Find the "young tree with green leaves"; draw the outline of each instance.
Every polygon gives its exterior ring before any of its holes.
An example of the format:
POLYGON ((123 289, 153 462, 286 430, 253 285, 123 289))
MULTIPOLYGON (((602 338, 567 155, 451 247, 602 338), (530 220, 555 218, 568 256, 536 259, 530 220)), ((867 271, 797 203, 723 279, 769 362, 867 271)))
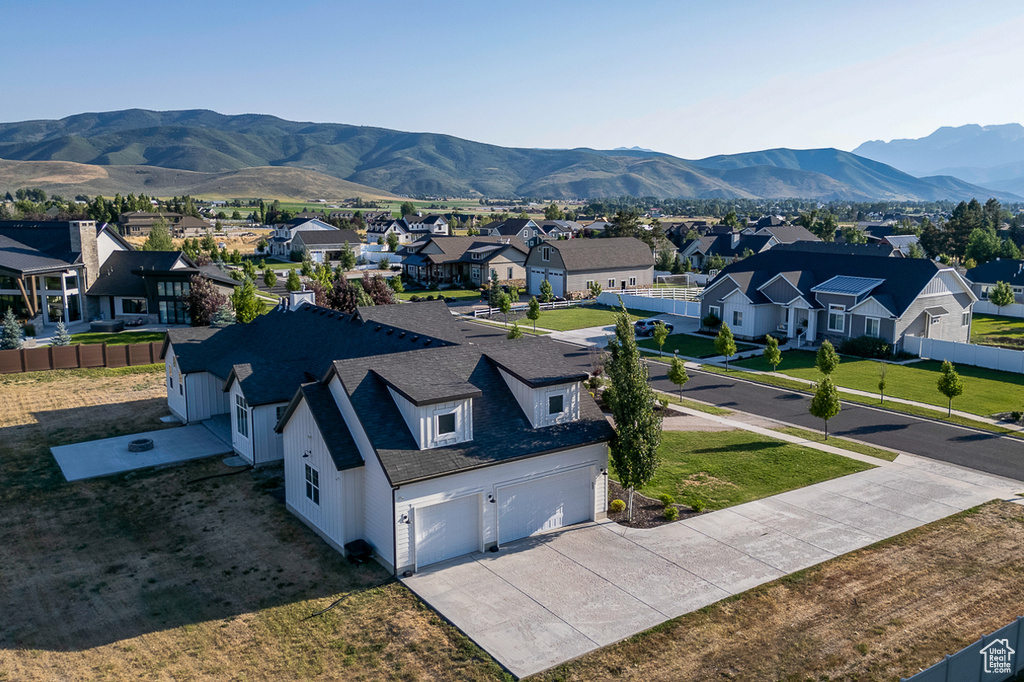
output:
POLYGON ((536 321, 540 318, 541 312, 540 304, 535 297, 531 297, 528 305, 527 316, 533 323, 534 327, 534 331, 536 331, 536 321))
POLYGON ((267 267, 263 272, 263 282, 269 289, 275 286, 277 282, 277 277, 273 270, 267 267))
POLYGON ((830 376, 826 374, 818 383, 809 408, 810 413, 815 417, 823 419, 825 423, 824 430, 825 441, 828 437, 828 421, 839 413, 841 408, 838 392, 830 376))
POLYGON ((257 287, 251 279, 247 278, 237 287, 231 297, 231 302, 235 313, 236 321, 243 324, 248 323, 255 319, 264 311, 264 303, 257 295, 257 287))
POLYGON ((413 215, 417 212, 413 203, 409 201, 406 201, 401 204, 399 211, 400 213, 400 217, 411 215, 413 215))
POLYGON ((782 360, 782 355, 779 346, 778 338, 776 339, 770 335, 766 335, 766 344, 763 353, 764 360, 773 367, 773 372, 776 371, 778 364, 780 364, 782 360))
POLYGON ((952 363, 948 361, 943 361, 940 371, 940 376, 937 382, 938 389, 948 400, 948 409, 947 416, 951 416, 951 407, 952 399, 963 394, 964 390, 964 382, 955 369, 952 363))
POLYGON ((350 271, 355 267, 357 259, 351 246, 347 241, 343 246, 339 259, 339 265, 343 271, 350 271))
POLYGON ((302 284, 297 270, 293 268, 288 271, 286 282, 286 289, 290 292, 300 291, 302 287, 302 284))
POLYGON ((658 346, 660 354, 662 352, 664 344, 669 336, 669 331, 667 326, 663 322, 659 321, 655 326, 652 333, 652 337, 658 346))
POLYGON ((679 387, 679 396, 682 400, 682 388, 689 379, 688 373, 686 371, 684 360, 677 356, 673 358, 668 370, 667 376, 670 381, 679 387))
POLYGON ((564 212, 554 203, 553 203, 546 207, 544 212, 545 220, 560 220, 564 219, 564 212))
POLYGON ((988 290, 988 301, 997 307, 997 314, 1001 312, 1002 307, 1013 304, 1015 300, 1013 291, 1011 286, 1008 282, 1002 281, 997 281, 995 285, 988 290))
POLYGON ((59 320, 56 325, 55 333, 52 342, 52 346, 70 346, 72 341, 71 336, 63 320, 59 320))
POLYGON ((386 241, 389 251, 393 253, 397 251, 400 243, 400 240, 397 234, 391 231, 387 236, 386 241))
POLYGON ((554 299, 552 286, 549 280, 545 279, 539 284, 540 296, 540 302, 547 303, 554 299))
POLYGON ((826 376, 830 375, 834 372, 840 361, 840 359, 833 346, 828 340, 824 340, 816 354, 816 365, 820 372, 826 376))
POLYGON ((632 520, 634 490, 651 482, 660 464, 658 453, 662 435, 660 412, 655 409, 656 397, 648 382, 648 367, 641 359, 635 339, 633 327, 624 304, 620 303, 620 312, 616 320, 615 334, 609 341, 607 346, 610 357, 606 366, 612 397, 609 405, 615 424, 615 432, 610 445, 611 461, 620 484, 628 491, 628 519, 632 520))
POLYGON ((729 366, 729 358, 737 353, 737 348, 734 337, 728 325, 723 322, 719 331, 714 341, 714 346, 717 352, 726 358, 726 369, 728 372, 729 366))
POLYGON ((497 298, 497 307, 504 316, 504 323, 507 328, 507 317, 511 309, 511 300, 508 294, 501 292, 497 298))
POLYGON ((879 362, 879 378, 877 386, 880 394, 880 404, 884 404, 884 396, 887 385, 886 377, 888 365, 883 362, 879 362))
POLYGON ((13 308, 8 307, 5 313, 0 331, 0 350, 8 350, 21 349, 23 344, 22 337, 22 328, 14 314, 13 308))
POLYGON ((518 322, 514 321, 512 326, 505 337, 510 340, 521 338, 523 334, 522 330, 518 326, 518 322))
POLYGON ((388 284, 395 293, 399 294, 404 292, 404 286, 402 280, 400 276, 396 276, 388 279, 388 284))
POLYGON ((153 225, 149 234, 140 248, 144 251, 174 251, 175 249, 167 224, 163 220, 158 220, 153 225))

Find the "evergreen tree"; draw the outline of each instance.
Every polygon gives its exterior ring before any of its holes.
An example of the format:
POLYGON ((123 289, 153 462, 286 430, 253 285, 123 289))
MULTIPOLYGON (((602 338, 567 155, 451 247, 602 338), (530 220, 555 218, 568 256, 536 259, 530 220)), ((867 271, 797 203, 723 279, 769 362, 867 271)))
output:
POLYGON ((728 372, 728 366, 729 358, 737 352, 737 349, 734 337, 728 325, 723 322, 714 342, 714 346, 717 352, 726 358, 726 369, 728 372))
POLYGON ((600 284, 596 281, 591 281, 588 288, 590 294, 592 298, 596 299, 600 296, 602 292, 602 288, 600 284))
POLYGON ((685 367, 685 363, 680 357, 674 357, 669 367, 667 376, 670 381, 679 387, 679 396, 682 400, 682 387, 690 380, 685 367))
POLYGON ((940 372, 940 376, 937 383, 938 389, 942 394, 948 398, 948 409, 947 416, 951 416, 951 404, 953 398, 962 395, 964 388, 964 384, 963 380, 956 371, 952 363, 948 361, 943 361, 940 372))
POLYGON ((540 318, 541 312, 540 304, 535 297, 531 297, 528 305, 527 318, 533 322, 534 327, 534 331, 536 331, 536 321, 540 318))
POLYGON ((175 248, 167 226, 165 222, 161 220, 154 223, 148 236, 141 247, 142 251, 174 251, 175 248))
POLYGON ((14 314, 13 308, 8 307, 5 313, 0 331, 0 350, 9 350, 22 348, 22 329, 14 314))
POLYGON ((398 235, 392 232, 387 235, 386 242, 388 246, 390 252, 396 252, 399 246, 400 242, 398 235))
POLYGON ((832 374, 840 362, 840 359, 833 346, 828 340, 824 340, 816 354, 816 365, 820 372, 827 376, 832 374))
POLYGON ((52 340, 52 346, 69 346, 72 342, 71 336, 63 320, 59 320, 56 325, 55 334, 52 340))
POLYGON ((339 267, 344 271, 350 271, 356 266, 356 257, 351 246, 346 242, 344 245, 339 258, 339 267))
POLYGON ((396 276, 388 279, 388 284, 396 294, 404 293, 404 286, 402 280, 400 276, 396 276))
POLYGON ((609 406, 614 419, 615 431, 610 447, 610 457, 620 483, 628 492, 628 518, 632 520, 634 490, 649 483, 660 465, 658 451, 662 434, 660 413, 655 408, 655 395, 648 382, 648 366, 641 360, 634 336, 634 330, 624 304, 620 303, 620 313, 617 317, 615 335, 608 342, 610 357, 606 368, 610 381, 612 396, 609 406))
POLYGON ((293 292, 300 291, 302 287, 301 281, 299 276, 297 270, 293 268, 288 271, 286 283, 286 287, 289 292, 293 292))
POLYGON ((267 267, 263 272, 263 282, 269 289, 275 286, 277 282, 277 277, 273 270, 267 267))
POLYGON ((545 279, 539 284, 540 296, 540 301, 544 303, 549 302, 554 298, 552 286, 549 280, 545 279))
POLYGON ((510 340, 521 338, 523 334, 522 330, 518 327, 518 323, 519 322, 515 321, 506 336, 507 339, 510 340))
POLYGON ((779 346, 779 341, 770 335, 766 335, 766 344, 763 353, 764 360, 773 366, 773 372, 777 370, 777 365, 781 363, 782 359, 782 355, 779 346))
POLYGON ((257 295, 257 289, 252 279, 246 278, 241 285, 237 287, 231 298, 232 306, 235 312, 236 321, 243 324, 248 323, 255 319, 264 311, 264 304, 257 295))
POLYGON ((826 374, 818 383, 808 411, 814 416, 823 419, 825 423, 824 431, 825 439, 828 439, 828 421, 840 412, 841 406, 837 390, 830 376, 826 374))

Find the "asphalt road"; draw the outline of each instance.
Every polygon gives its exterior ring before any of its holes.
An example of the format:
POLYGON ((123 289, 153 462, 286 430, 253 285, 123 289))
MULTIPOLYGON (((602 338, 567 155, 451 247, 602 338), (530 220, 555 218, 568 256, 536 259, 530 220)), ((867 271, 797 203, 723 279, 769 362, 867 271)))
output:
MULTIPOLYGON (((897 450, 963 466, 1008 478, 1024 481, 1024 440, 910 416, 843 401, 841 414, 829 421, 829 435, 845 436, 897 450)), ((684 387, 682 396, 730 409, 755 414, 809 429, 822 430, 823 422, 808 413, 810 394, 758 384, 691 369, 689 381, 684 387)), ((667 366, 661 363, 649 363, 652 386, 660 390, 677 392, 678 388, 666 378, 667 366)), ((575 365, 590 371, 590 351, 565 344, 566 358, 575 365)))

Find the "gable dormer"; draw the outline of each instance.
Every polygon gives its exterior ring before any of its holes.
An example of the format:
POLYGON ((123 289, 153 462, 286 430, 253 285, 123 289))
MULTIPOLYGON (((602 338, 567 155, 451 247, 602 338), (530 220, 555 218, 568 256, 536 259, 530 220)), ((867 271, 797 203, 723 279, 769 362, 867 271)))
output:
POLYGON ((386 385, 420 451, 472 441, 473 437, 473 398, 483 395, 478 388, 447 371, 433 369, 426 373, 421 368, 395 367, 374 371, 386 385))
POLYGON ((538 358, 533 357, 525 347, 516 351, 504 350, 487 353, 488 357, 497 367, 499 373, 515 397, 520 407, 534 429, 580 420, 581 381, 588 375, 563 366, 549 366, 538 358))

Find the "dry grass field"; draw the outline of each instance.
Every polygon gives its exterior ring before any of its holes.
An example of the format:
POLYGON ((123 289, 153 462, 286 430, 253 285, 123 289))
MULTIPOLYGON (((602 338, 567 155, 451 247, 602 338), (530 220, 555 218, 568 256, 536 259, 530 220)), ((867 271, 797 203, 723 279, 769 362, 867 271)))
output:
MULTIPOLYGON (((157 428, 166 411, 161 367, 124 370, 83 370, 0 376, 0 605, 0 681, 69 680, 501 680, 506 676, 484 653, 374 564, 351 567, 289 513, 273 494, 281 488, 280 467, 195 482, 199 478, 227 471, 217 459, 72 484, 64 482, 47 448, 54 445, 157 428), (340 605, 323 615, 307 618, 340 598, 340 605)), ((994 503, 732 598, 544 674, 540 680, 891 680, 912 673, 1016 617, 1024 600, 1024 569, 1019 550, 1024 544, 1024 507, 994 503)))

